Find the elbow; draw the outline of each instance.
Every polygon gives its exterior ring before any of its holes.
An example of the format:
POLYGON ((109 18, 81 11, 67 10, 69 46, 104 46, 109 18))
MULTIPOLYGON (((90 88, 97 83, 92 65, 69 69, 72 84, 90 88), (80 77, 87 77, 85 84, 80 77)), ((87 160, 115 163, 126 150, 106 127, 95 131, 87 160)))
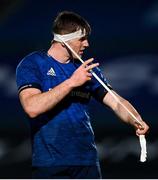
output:
POLYGON ((33 113, 29 112, 31 113, 27 113, 28 116, 30 116, 28 117, 32 119, 37 117, 38 115, 38 114, 31 112, 33 113))
POLYGON ((39 114, 36 108, 29 107, 25 107, 24 109, 25 113, 30 117, 28 118, 36 118, 39 114))

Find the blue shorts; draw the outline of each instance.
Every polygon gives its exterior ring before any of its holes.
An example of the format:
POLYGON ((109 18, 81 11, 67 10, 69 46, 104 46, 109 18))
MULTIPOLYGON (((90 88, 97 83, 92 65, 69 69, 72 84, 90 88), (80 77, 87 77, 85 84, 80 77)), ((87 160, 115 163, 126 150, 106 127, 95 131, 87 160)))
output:
POLYGON ((95 165, 93 166, 62 166, 44 167, 33 167, 32 170, 32 178, 35 179, 99 179, 103 178, 101 176, 100 166, 95 165))

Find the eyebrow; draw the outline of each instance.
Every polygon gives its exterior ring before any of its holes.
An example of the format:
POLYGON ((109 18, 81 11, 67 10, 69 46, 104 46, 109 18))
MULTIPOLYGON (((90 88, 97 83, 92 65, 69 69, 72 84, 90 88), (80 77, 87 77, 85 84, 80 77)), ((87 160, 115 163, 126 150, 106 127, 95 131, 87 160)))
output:
POLYGON ((84 40, 88 39, 88 38, 87 34, 86 36, 80 38, 79 40, 84 40))

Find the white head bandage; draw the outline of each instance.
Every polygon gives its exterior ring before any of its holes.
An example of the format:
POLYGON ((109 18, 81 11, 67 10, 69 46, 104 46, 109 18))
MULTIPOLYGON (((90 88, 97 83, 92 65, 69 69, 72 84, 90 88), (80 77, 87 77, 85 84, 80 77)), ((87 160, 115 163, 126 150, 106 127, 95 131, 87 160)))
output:
POLYGON ((70 40, 78 38, 82 38, 82 37, 86 36, 86 32, 85 28, 83 32, 80 28, 79 30, 72 33, 62 35, 54 33, 54 40, 60 42, 62 42, 62 40, 65 42, 70 40))

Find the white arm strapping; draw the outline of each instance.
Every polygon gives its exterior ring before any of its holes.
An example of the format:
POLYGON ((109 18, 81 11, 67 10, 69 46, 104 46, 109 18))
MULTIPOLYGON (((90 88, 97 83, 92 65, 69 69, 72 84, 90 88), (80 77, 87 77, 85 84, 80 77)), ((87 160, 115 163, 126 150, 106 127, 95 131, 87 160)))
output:
MULTIPOLYGON (((104 88, 108 91, 121 106, 133 117, 136 122, 142 126, 143 126, 141 122, 137 119, 133 113, 128 110, 126 106, 124 106, 117 97, 108 87, 97 75, 93 70, 90 71, 92 74, 104 88)), ((146 160, 147 155, 146 146, 146 142, 145 135, 139 135, 139 137, 141 149, 140 161, 143 162, 147 161, 146 160)), ((70 47, 68 43, 65 42, 62 38, 58 36, 58 39, 60 39, 60 41, 64 43, 67 47, 78 59, 79 61, 80 59, 81 63, 85 63, 84 62, 78 54, 70 47)))

